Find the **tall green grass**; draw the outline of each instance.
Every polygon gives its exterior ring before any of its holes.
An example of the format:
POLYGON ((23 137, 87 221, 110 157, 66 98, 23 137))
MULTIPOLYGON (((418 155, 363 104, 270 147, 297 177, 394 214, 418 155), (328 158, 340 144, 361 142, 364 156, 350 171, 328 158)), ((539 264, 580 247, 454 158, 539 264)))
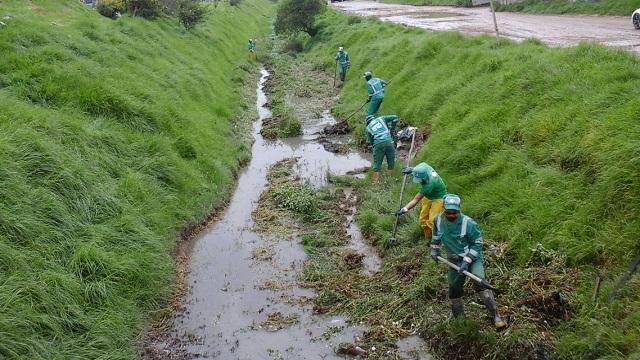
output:
MULTIPOLYGON (((464 211, 479 221, 488 241, 504 246, 507 265, 521 271, 530 266, 545 266, 535 258, 541 248, 557 254, 563 265, 576 273, 571 298, 576 310, 575 319, 557 328, 556 357, 562 359, 622 358, 639 355, 640 301, 636 295, 640 285, 638 278, 631 282, 613 306, 605 307, 591 301, 592 275, 599 270, 605 274, 605 293, 640 248, 638 237, 640 230, 640 127, 640 61, 632 54, 587 43, 569 49, 550 49, 534 39, 519 44, 486 36, 466 37, 457 33, 432 33, 385 23, 371 18, 350 18, 330 11, 319 22, 320 32, 308 45, 308 59, 329 72, 333 69, 332 52, 339 45, 344 45, 352 60, 351 74, 369 71, 390 82, 380 114, 397 114, 413 125, 431 128, 431 135, 413 162, 428 161, 444 178, 450 191, 462 195, 464 211)), ((364 81, 352 75, 345 85, 334 111, 343 116, 358 108, 366 98, 364 81)), ((373 200, 363 203, 363 211, 371 210, 380 216, 380 221, 387 222, 396 200, 380 203, 373 200)), ((362 138, 364 115, 350 120, 358 138, 362 138)), ((410 187, 406 196, 413 195, 417 189, 410 187)))
POLYGON ((244 61, 246 40, 267 34, 272 5, 260 0, 246 0, 238 7, 219 4, 206 23, 189 32, 182 29, 175 18, 161 18, 154 22, 126 16, 114 22, 73 1, 38 1, 0 0, 0 16, 6 24, 0 32, 0 358, 43 359, 134 359, 136 341, 150 312, 161 307, 171 290, 172 264, 170 255, 180 230, 187 224, 199 220, 223 200, 231 188, 239 161, 247 158, 249 146, 233 130, 237 115, 241 107, 240 96, 244 78, 254 67, 244 61))
POLYGON ((537 13, 552 13, 563 14, 567 13, 608 15, 629 16, 637 9, 640 8, 640 0, 601 0, 597 1, 589 0, 526 0, 508 5, 497 5, 497 11, 511 11, 537 13))

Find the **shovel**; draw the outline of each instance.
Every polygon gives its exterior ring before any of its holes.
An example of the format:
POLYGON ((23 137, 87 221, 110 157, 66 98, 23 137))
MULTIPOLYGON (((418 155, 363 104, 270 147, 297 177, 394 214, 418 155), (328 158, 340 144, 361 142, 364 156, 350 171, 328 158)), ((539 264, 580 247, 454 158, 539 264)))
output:
POLYGON ((335 65, 334 70, 333 85, 334 89, 335 87, 337 72, 338 61, 337 59, 335 65))
POLYGON ((631 277, 636 270, 640 265, 640 254, 636 256, 636 257, 629 266, 628 268, 618 281, 608 296, 606 300, 606 304, 610 304, 620 290, 631 277))
MULTIPOLYGON (((414 127, 409 127, 412 131, 412 139, 410 148, 405 163, 406 168, 409 164, 413 150, 415 140, 416 128, 414 127)), ((389 245, 395 245, 397 242, 396 234, 399 216, 396 216, 394 224, 392 236, 389 240, 389 245)), ((402 206, 403 195, 405 187, 408 174, 404 174, 402 183, 401 188, 399 200, 399 207, 402 206)))
POLYGON ((362 109, 368 102, 363 103, 357 110, 356 110, 352 113, 344 120, 345 122, 347 121, 362 109))
MULTIPOLYGON (((497 289, 492 286, 484 279, 482 279, 473 274, 468 271, 463 271, 463 274, 468 277, 479 285, 486 289, 492 290, 498 293, 498 289, 497 289)), ((438 260, 444 263, 453 269, 457 271, 459 271, 459 267, 446 259, 440 256, 438 256, 438 260)))
MULTIPOLYGON (((358 109, 348 116, 344 121, 347 121, 362 109, 369 101, 365 101, 358 109)), ((387 81, 387 86, 391 83, 391 79, 388 83, 387 81)))

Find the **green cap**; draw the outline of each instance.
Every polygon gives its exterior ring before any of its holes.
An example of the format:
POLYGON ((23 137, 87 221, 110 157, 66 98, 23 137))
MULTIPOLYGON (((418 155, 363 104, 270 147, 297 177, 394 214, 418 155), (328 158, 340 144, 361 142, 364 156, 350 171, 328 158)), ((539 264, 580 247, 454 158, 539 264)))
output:
POLYGON ((429 166, 425 163, 421 163, 419 164, 413 168, 412 172, 413 180, 414 183, 419 183, 423 181, 423 180, 427 180, 429 176, 428 171, 429 173, 429 166))
POLYGON ((461 200, 459 196, 455 194, 446 194, 443 199, 444 205, 443 204, 444 209, 449 210, 453 210, 460 211, 461 200))

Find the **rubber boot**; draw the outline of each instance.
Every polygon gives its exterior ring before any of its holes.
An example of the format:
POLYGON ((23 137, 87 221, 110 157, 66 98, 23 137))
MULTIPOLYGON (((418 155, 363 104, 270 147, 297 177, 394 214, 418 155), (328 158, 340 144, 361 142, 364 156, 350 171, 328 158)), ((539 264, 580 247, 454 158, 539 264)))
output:
POLYGON ((432 236, 432 230, 430 227, 426 227, 426 225, 423 229, 425 240, 429 243, 431 242, 432 236))
POLYGON ((372 180, 373 184, 379 184, 380 182, 380 172, 373 172, 372 176, 372 180))
POLYGON ((457 298, 453 299, 450 299, 452 313, 454 318, 463 318, 464 316, 464 302, 462 298, 457 298))
POLYGON ((507 327, 507 323, 500 317, 497 310, 497 306, 493 292, 494 291, 488 290, 481 291, 481 296, 486 307, 490 315, 493 319, 496 330, 501 330, 507 327))

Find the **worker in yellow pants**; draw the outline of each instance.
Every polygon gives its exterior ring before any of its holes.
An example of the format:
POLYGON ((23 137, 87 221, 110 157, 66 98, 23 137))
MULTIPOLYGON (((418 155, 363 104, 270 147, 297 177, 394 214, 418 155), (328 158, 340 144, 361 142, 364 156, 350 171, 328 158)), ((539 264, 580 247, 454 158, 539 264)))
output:
POLYGON ((424 196, 421 201, 421 209, 419 217, 419 222, 424 231, 425 239, 430 240, 432 235, 432 229, 435 218, 443 211, 443 198, 432 200, 424 196))
POLYGON ((421 202, 422 208, 420 214, 420 223, 423 229, 426 240, 430 242, 432 234, 433 221, 443 210, 443 198, 447 191, 446 185, 442 179, 432 167, 425 163, 421 163, 412 168, 408 166, 401 171, 405 174, 409 174, 413 176, 413 182, 421 185, 420 191, 406 206, 401 208, 396 211, 395 215, 399 216, 411 209, 421 202))

